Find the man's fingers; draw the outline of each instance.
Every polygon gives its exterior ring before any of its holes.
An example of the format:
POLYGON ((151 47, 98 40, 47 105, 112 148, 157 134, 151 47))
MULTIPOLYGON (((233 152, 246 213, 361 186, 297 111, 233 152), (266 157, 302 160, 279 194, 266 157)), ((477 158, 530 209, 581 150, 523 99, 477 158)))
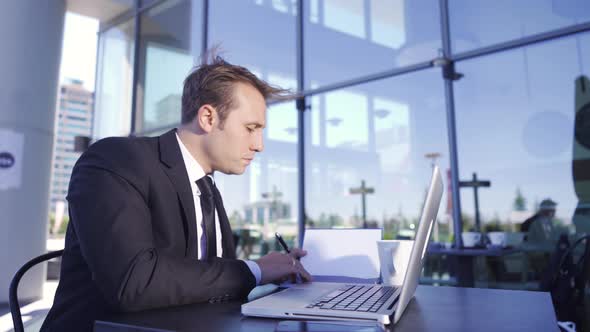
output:
POLYGON ((302 268, 300 274, 303 279, 305 282, 309 282, 312 281, 312 277, 306 270, 302 268))
POLYGON ((296 269, 298 274, 302 277, 303 281, 311 281, 312 279, 311 275, 309 274, 301 264, 298 260, 297 263, 296 269))
POLYGON ((290 255, 285 255, 286 259, 286 264, 288 264, 294 267, 295 267, 298 261, 297 260, 297 259, 290 255))
POLYGON ((262 257, 257 262, 262 270, 263 283, 272 282, 279 282, 287 279, 287 280, 294 276, 301 276, 299 279, 305 282, 311 281, 311 276, 303 267, 297 258, 307 255, 307 252, 299 249, 295 249, 289 254, 284 254, 276 252, 270 253, 262 257))
POLYGON ((307 252, 308 251, 297 248, 293 248, 290 253, 291 256, 295 258, 299 258, 307 255, 307 252))

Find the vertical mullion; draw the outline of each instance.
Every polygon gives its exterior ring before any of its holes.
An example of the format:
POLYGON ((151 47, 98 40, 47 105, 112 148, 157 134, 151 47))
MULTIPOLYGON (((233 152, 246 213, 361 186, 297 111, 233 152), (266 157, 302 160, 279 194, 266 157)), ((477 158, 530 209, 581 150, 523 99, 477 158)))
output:
POLYGON ((139 77, 138 71, 139 69, 139 65, 140 39, 140 15, 139 11, 140 5, 141 0, 135 0, 134 4, 135 8, 134 23, 134 46, 132 82, 132 94, 131 115, 130 134, 134 136, 136 131, 137 105, 137 85, 139 77))
POLYGON ((95 129, 96 121, 96 114, 97 106, 96 108, 98 98, 97 95, 97 90, 101 90, 102 94, 102 88, 97 88, 102 80, 102 69, 104 66, 104 55, 102 55, 104 48, 103 44, 105 36, 105 33, 97 32, 97 41, 95 69, 94 86, 93 98, 92 107, 92 119, 91 126, 92 130, 90 135, 91 139, 96 136, 96 127, 95 129))
MULTIPOLYGON (((449 145, 449 151, 451 172, 452 200, 453 206, 452 211, 453 215, 454 239, 455 248, 462 248, 462 243, 461 236, 462 228, 459 179, 459 174, 457 146, 453 83, 453 78, 444 75, 445 67, 442 67, 445 91, 447 122, 449 145)), ((451 58, 451 46, 449 22, 448 4, 448 0, 439 0, 441 20, 441 29, 443 48, 443 58, 447 59, 451 58)), ((454 67, 452 61, 449 65, 454 67)))
POLYGON ((208 34, 209 4, 209 0, 203 0, 203 15, 202 20, 203 18, 202 35, 202 43, 201 56, 201 60, 203 61, 207 60, 205 58, 208 46, 208 34))
MULTIPOLYGON (((305 120, 306 98, 302 97, 296 101, 298 117, 298 166, 298 237, 299 247, 302 247, 305 230, 306 215, 305 208, 305 128, 304 124, 305 120)), ((304 28, 304 0, 298 0, 297 4, 298 8, 297 12, 296 35, 297 63, 297 88, 299 92, 304 90, 304 42, 303 38, 304 28)))

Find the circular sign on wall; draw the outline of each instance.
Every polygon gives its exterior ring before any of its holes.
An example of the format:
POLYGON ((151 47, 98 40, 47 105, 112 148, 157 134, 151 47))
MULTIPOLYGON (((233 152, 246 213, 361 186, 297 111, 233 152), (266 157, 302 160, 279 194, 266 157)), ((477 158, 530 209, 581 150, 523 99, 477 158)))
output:
POLYGON ((11 153, 7 152, 0 152, 0 168, 5 168, 3 169, 9 168, 13 166, 15 162, 15 158, 14 157, 11 153))

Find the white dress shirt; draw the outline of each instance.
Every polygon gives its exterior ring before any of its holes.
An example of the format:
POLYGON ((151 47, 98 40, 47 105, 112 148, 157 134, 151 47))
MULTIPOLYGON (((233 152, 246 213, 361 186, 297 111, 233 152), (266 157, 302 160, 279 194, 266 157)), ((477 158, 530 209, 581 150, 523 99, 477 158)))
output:
MULTIPOLYGON (((193 195, 193 199, 195 210, 199 259, 204 259, 207 257, 206 248, 206 241, 200 198, 201 193, 196 183, 196 181, 205 176, 207 176, 204 171, 182 142, 177 133, 176 136, 187 172, 193 195)), ((216 209, 215 218, 216 235, 215 233, 217 257, 222 257, 223 251, 218 212, 216 209)), ((260 282, 261 276, 261 270, 256 262, 249 260, 244 260, 255 277, 257 286, 260 282)), ((213 181, 214 184, 214 179, 210 176, 213 181)))

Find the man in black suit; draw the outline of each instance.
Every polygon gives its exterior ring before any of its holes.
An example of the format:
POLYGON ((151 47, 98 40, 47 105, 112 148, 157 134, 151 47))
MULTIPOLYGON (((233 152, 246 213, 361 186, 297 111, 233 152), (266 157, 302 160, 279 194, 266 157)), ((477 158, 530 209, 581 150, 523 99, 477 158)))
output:
POLYGON ((95 143, 81 156, 73 170, 67 197, 71 221, 68 226, 60 280, 53 305, 42 327, 44 331, 90 331, 95 320, 116 311, 132 311, 200 302, 242 299, 258 284, 280 281, 298 274, 310 281, 310 276, 296 259, 306 254, 301 250, 294 249, 291 254, 271 253, 254 262, 236 259, 232 234, 220 195, 211 176, 215 171, 231 174, 242 174, 257 152, 262 151, 267 99, 283 96, 285 91, 271 86, 259 79, 245 68, 229 64, 217 56, 211 63, 201 65, 185 79, 182 100, 182 124, 179 128, 154 138, 106 138, 95 143))

